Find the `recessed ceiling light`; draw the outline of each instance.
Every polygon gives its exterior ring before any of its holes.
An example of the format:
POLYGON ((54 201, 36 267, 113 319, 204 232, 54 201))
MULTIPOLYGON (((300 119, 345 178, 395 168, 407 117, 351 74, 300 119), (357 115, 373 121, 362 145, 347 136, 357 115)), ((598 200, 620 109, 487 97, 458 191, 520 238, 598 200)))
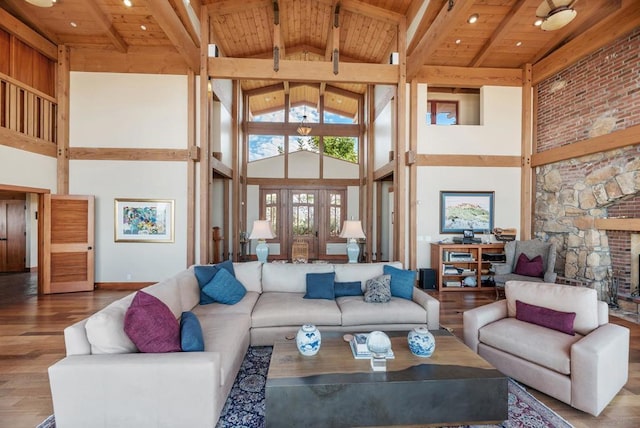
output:
POLYGON ((473 14, 468 18, 467 22, 470 24, 472 24, 476 23, 479 17, 479 15, 477 14, 473 14))
POLYGON ((538 19, 534 22, 534 26, 538 26, 538 27, 542 25, 543 21, 542 19, 538 19))
POLYGON ((148 30, 146 29, 148 28, 144 25, 140 25, 140 28, 144 31, 148 30))
POLYGON ((77 28, 78 26, 78 24, 77 23, 72 21, 71 23, 70 21, 70 26, 74 28, 77 28))
POLYGON ((461 43, 461 39, 457 39, 455 42, 456 44, 460 44, 461 43))
POLYGON ((123 0, 124 5, 127 7, 132 7, 132 1, 130 0, 123 0))
POLYGON ((518 46, 518 47, 522 45, 522 43, 523 42, 520 41, 516 42, 516 46, 518 46))

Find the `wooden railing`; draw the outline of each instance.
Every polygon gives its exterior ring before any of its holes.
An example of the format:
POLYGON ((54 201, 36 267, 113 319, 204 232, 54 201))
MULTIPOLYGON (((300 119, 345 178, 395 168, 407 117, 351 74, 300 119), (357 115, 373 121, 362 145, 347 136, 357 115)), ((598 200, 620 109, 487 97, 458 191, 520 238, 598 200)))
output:
POLYGON ((55 144, 56 140, 56 118, 57 104, 55 98, 34 89, 10 77, 0 73, 0 126, 11 130, 55 144))

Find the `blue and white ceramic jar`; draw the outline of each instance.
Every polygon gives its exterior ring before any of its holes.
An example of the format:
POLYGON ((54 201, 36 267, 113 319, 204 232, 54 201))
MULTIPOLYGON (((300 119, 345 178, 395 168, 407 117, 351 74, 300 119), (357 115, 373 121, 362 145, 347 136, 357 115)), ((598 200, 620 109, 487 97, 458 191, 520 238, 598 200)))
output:
POLYGON ((408 333, 408 342, 410 350, 414 355, 421 357, 429 357, 433 354, 436 345, 434 335, 425 327, 416 327, 408 333))
POLYGON ((296 340, 297 347, 300 353, 305 356, 313 356, 319 351, 321 344, 321 334, 314 324, 305 324, 297 331, 296 340))

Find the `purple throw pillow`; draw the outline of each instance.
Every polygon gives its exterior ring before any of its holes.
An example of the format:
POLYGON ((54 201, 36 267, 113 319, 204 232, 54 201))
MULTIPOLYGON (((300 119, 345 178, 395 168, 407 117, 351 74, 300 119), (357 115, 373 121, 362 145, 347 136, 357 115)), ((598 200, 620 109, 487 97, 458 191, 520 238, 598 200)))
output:
POLYGON ((124 326, 124 331, 141 352, 148 353, 181 352, 180 327, 178 321, 166 304, 157 298, 142 291, 138 291, 125 315, 124 326))
POLYGON ((543 258, 539 255, 534 257, 530 259, 522 252, 518 258, 516 265, 515 273, 521 275, 535 277, 543 277, 544 273, 543 268, 543 258))
POLYGON ((566 312, 556 311, 551 309, 529 304, 516 300, 516 319, 559 331, 571 335, 575 335, 574 328, 574 321, 576 316, 576 312, 566 312))

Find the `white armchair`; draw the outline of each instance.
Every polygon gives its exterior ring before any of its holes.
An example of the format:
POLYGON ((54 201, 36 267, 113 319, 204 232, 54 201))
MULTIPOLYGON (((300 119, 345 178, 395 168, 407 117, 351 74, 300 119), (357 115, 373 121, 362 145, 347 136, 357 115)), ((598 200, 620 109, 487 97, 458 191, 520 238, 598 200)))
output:
POLYGON ((587 288, 534 282, 508 281, 505 288, 506 299, 463 312, 464 340, 467 345, 503 373, 519 381, 578 409, 596 416, 604 409, 626 383, 628 378, 629 344, 629 330, 624 327, 608 323, 608 304, 597 300, 597 291, 587 288), (572 312, 576 314, 573 324, 574 336, 550 328, 518 319, 516 308, 517 300, 528 304, 563 312, 572 312))

